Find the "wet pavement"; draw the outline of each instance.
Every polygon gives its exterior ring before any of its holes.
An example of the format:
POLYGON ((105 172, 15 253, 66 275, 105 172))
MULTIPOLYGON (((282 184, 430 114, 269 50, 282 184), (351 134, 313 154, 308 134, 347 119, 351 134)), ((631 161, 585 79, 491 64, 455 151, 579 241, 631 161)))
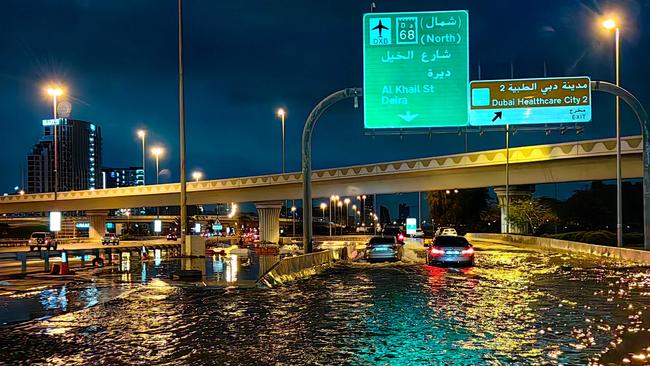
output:
MULTIPOLYGON (((129 272, 114 275, 132 277, 96 289, 106 295, 88 296, 89 283, 68 285, 47 297, 60 311, 47 313, 48 319, 8 324, 0 328, 0 363, 13 364, 85 365, 90 364, 133 365, 271 364, 436 365, 526 365, 645 364, 646 350, 650 345, 650 270, 582 256, 531 251, 506 246, 478 245, 475 268, 440 268, 417 264, 350 264, 338 265, 311 278, 275 289, 186 285, 163 280, 164 274, 180 263, 163 261, 153 268, 133 266, 129 272), (60 305, 65 297, 67 310, 60 305), (93 307, 89 298, 98 298, 93 307), (115 288, 119 295, 110 299, 115 288)), ((224 258, 222 271, 215 271, 215 281, 233 280, 232 258, 224 258)), ((239 265, 235 277, 256 276, 239 265)))

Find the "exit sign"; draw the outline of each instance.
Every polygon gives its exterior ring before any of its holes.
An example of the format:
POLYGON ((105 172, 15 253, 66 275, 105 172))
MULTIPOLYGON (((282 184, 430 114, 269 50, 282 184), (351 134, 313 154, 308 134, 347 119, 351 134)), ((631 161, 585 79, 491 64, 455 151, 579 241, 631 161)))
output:
POLYGON ((363 18, 364 104, 364 127, 370 129, 395 128, 420 128, 462 126, 468 125, 469 67, 468 12, 462 10, 456 11, 392 13, 366 13, 363 18))
POLYGON ((470 124, 476 126, 510 124, 514 125, 523 124, 538 124, 590 122, 592 117, 591 98, 591 82, 589 77, 579 77, 544 78, 530 79, 492 80, 471 81, 471 93, 470 124))

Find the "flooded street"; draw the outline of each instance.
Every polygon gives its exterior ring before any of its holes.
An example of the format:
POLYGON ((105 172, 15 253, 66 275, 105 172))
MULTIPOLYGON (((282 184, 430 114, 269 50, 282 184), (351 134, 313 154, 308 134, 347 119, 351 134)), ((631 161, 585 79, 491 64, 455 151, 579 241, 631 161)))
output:
POLYGON ((170 283, 155 275, 145 275, 143 285, 130 284, 111 300, 79 306, 76 310, 42 320, 9 324, 0 328, 0 363, 65 365, 109 364, 113 365, 287 364, 330 364, 389 365, 444 364, 457 365, 644 364, 645 351, 650 345, 650 270, 564 254, 534 252, 506 246, 478 245, 475 268, 460 269, 431 267, 421 264, 341 264, 311 278, 278 288, 216 288, 170 283))

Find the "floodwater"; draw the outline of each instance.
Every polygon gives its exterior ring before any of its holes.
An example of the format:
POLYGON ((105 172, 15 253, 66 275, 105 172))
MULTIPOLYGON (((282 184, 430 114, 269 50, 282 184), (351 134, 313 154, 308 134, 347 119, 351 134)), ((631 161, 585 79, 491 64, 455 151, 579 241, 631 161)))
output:
POLYGON ((94 364, 124 365, 317 364, 388 365, 525 365, 646 364, 646 354, 650 354, 650 269, 629 266, 564 254, 535 252, 504 246, 478 246, 476 267, 463 269, 430 267, 422 264, 357 264, 339 265, 310 278, 276 289, 181 285, 153 276, 114 299, 45 319, 6 325, 0 328, 0 363, 13 364, 83 365, 94 364))

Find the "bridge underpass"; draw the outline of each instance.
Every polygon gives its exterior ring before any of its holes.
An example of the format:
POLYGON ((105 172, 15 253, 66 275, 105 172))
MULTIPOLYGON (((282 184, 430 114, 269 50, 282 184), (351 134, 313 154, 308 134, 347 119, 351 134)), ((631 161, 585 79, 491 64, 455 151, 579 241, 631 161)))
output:
MULTIPOLYGON (((350 196, 362 194, 383 194, 501 186, 505 184, 506 149, 499 149, 442 156, 319 170, 312 172, 313 198, 328 197, 334 192, 350 196)), ((535 184, 614 179, 616 144, 614 138, 509 148, 509 181, 512 186, 535 184)), ((149 207, 178 205, 180 185, 176 183, 146 186, 86 191, 60 192, 56 201, 52 193, 9 196, 0 197, 0 213, 7 213, 86 210, 90 217, 102 217, 104 210, 128 207, 149 207)), ((302 176, 300 172, 272 175, 203 181, 187 183, 187 204, 213 204, 223 202, 257 202, 259 215, 266 218, 260 221, 260 232, 264 234, 262 240, 277 241, 277 235, 274 229, 279 218, 278 201, 290 199, 300 199, 302 195, 302 176)), ((637 178, 642 176, 642 140, 639 135, 622 138, 622 178, 637 178)))

